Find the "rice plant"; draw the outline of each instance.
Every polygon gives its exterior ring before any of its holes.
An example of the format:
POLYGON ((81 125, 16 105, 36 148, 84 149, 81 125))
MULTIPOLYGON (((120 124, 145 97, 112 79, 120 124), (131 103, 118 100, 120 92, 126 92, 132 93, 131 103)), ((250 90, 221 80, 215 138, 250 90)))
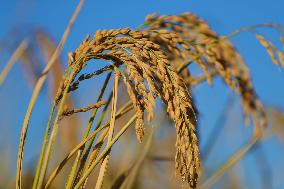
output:
MULTIPOLYGON (((265 109, 262 103, 258 98, 250 77, 249 69, 229 39, 243 32, 250 32, 266 50, 272 62, 280 67, 284 67, 284 53, 255 29, 266 27, 282 32, 284 27, 274 24, 262 24, 245 27, 224 36, 220 36, 209 27, 208 23, 192 13, 185 13, 178 15, 158 15, 154 13, 146 17, 144 23, 134 29, 128 28, 122 28, 106 30, 99 30, 85 37, 75 50, 68 53, 68 64, 65 70, 58 63, 58 59, 77 16, 85 1, 81 0, 73 14, 57 48, 53 47, 46 35, 38 31, 39 44, 48 61, 42 72, 31 79, 35 84, 22 127, 19 143, 16 178, 15 186, 19 189, 23 188, 23 163, 27 133, 31 116, 37 99, 49 72, 53 72, 53 84, 49 89, 54 91, 51 97, 53 102, 48 119, 40 153, 30 187, 34 189, 50 188, 63 169, 68 170, 68 175, 64 175, 65 188, 86 188, 91 179, 96 189, 102 188, 108 171, 113 146, 125 137, 126 130, 135 130, 138 143, 146 142, 140 157, 130 169, 128 174, 115 180, 111 188, 134 188, 134 182, 142 162, 148 153, 153 135, 151 128, 157 114, 156 104, 162 102, 162 108, 166 114, 166 119, 174 123, 176 139, 170 143, 175 143, 175 170, 172 170, 185 186, 191 188, 207 188, 231 166, 241 159, 244 155, 262 136, 262 130, 267 124, 267 117, 265 109), (192 96, 191 88, 204 82, 212 83, 214 78, 221 78, 227 87, 240 97, 243 110, 243 114, 248 126, 253 120, 254 134, 250 143, 241 151, 231 159, 206 182, 201 183, 199 178, 203 175, 197 127, 199 118, 198 109, 192 96), (85 114, 89 116, 87 125, 78 125, 84 132, 80 142, 68 152, 59 164, 54 165, 51 160, 55 155, 54 150, 61 124, 64 120, 68 120, 75 114, 85 114), (75 108, 71 97, 73 93, 81 94, 80 86, 88 80, 95 80, 103 76, 104 80, 102 88, 94 86, 99 93, 92 104, 82 107, 75 108), (197 65, 202 71, 202 75, 194 75, 189 65, 197 65), (95 70, 85 69, 91 64, 102 64, 101 69, 95 70), (123 95, 126 101, 123 105, 119 103, 123 95)), ((18 60, 30 62, 27 40, 23 40, 16 50, 0 75, 0 84, 4 81, 14 63, 18 60)), ((29 70, 34 70, 34 65, 30 64, 29 70)), ((280 41, 283 45, 283 36, 280 41)), ((159 127, 163 128, 162 123, 159 127)))

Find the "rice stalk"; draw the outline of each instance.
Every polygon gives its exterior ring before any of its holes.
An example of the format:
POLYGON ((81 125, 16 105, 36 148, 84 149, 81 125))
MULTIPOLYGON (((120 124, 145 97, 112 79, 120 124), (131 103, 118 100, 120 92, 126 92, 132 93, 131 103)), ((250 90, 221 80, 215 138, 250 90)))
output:
POLYGON ((43 159, 47 144, 49 135, 50 133, 51 128, 52 116, 54 113, 55 109, 55 105, 54 103, 51 109, 50 114, 50 115, 48 119, 47 125, 44 137, 43 138, 42 146, 41 149, 38 161, 36 168, 35 176, 34 177, 33 182, 32 189, 36 189, 37 188, 38 180, 40 175, 42 163, 43 159))
MULTIPOLYGON (((39 30, 40 31, 36 31, 36 41, 44 57, 46 64, 49 61, 56 48, 55 42, 52 41, 51 37, 50 37, 45 33, 43 31, 39 30)), ((61 62, 59 57, 58 57, 50 70, 51 75, 49 76, 47 84, 49 85, 50 95, 51 99, 53 99, 55 97, 57 90, 59 87, 60 83, 59 83, 63 74, 63 70, 61 62)), ((71 105, 73 104, 72 100, 68 105, 72 106, 71 105)))
MULTIPOLYGON (((39 181, 40 174, 42 170, 41 170, 44 157, 47 145, 49 141, 49 138, 52 127, 52 121, 53 115, 56 109, 56 107, 58 104, 59 99, 61 96, 60 92, 64 91, 64 87, 62 90, 62 86, 64 85, 62 81, 60 88, 58 89, 58 93, 57 93, 51 109, 48 120, 45 133, 43 140, 42 146, 39 158, 37 165, 35 177, 33 183, 33 189, 37 188, 37 185, 39 181)), ((64 82, 68 74, 74 66, 73 66, 69 68, 71 69, 67 69, 64 74, 63 78, 64 82)), ((74 74, 76 74, 75 72, 74 74)), ((72 83, 72 80, 71 81, 72 83)))
MULTIPOLYGON (((84 174, 85 170, 88 168, 90 167, 97 157, 102 146, 108 134, 109 130, 104 130, 106 131, 102 133, 95 144, 93 150, 90 154, 89 160, 88 160, 86 168, 83 172, 80 173, 80 176, 83 174, 84 174)), ((84 183, 81 188, 83 189, 85 188, 87 184, 88 178, 86 178, 86 181, 85 179, 84 183)), ((80 178, 80 177, 77 177, 78 180, 77 181, 74 186, 76 185, 80 178)), ((87 161, 85 158, 85 162, 87 161)))
MULTIPOLYGON (((114 130, 115 118, 117 102, 117 98, 118 82, 119 76, 117 72, 114 77, 113 93, 112 106, 111 116, 110 125, 108 132, 108 136, 106 145, 109 145, 113 137, 114 130)), ((107 170, 108 164, 110 158, 110 154, 111 148, 109 149, 109 153, 103 158, 99 173, 99 174, 95 188, 96 189, 101 189, 103 182, 106 170, 107 170)))
MULTIPOLYGON (((62 125, 69 125, 67 126, 74 129, 67 129, 69 130, 62 129, 65 127, 60 127, 59 133, 60 133, 63 146, 62 147, 67 151, 73 148, 73 146, 77 144, 77 137, 79 130, 78 125, 80 124, 80 120, 77 115, 63 120, 62 125), (69 141, 71 137, 73 140, 69 141)), ((50 75, 48 77, 48 82, 47 80, 49 94, 51 99, 54 99, 56 95, 57 90, 59 87, 62 75, 63 75, 63 71, 61 62, 60 58, 58 58, 52 67, 50 71, 50 75)), ((55 50, 56 47, 54 41, 44 32, 40 30, 36 30, 35 35, 36 33, 36 41, 47 63, 55 50)), ((74 101, 72 97, 73 96, 69 96, 66 101, 66 107, 70 108, 74 107, 74 101)), ((57 149, 61 148, 61 146, 57 145, 56 148, 57 149)))
POLYGON ((8 75, 13 66, 20 58, 24 52, 28 47, 28 43, 29 43, 27 39, 26 39, 22 41, 13 53, 9 60, 0 74, 0 85, 1 87, 4 81, 8 75))
MULTIPOLYGON (((45 188, 47 188, 49 187, 51 183, 59 173, 60 171, 71 157, 73 157, 77 151, 81 149, 88 141, 93 140, 100 131, 104 129, 109 127, 110 123, 111 122, 107 122, 107 123, 103 125, 98 127, 75 147, 75 148, 72 149, 68 154, 61 162, 52 172, 52 173, 47 181, 45 188)), ((126 113, 132 109, 131 104, 129 103, 118 111, 116 115, 116 119, 118 119, 126 113)))
MULTIPOLYGON (((38 64, 41 62, 39 58, 36 54, 35 50, 33 48, 33 43, 31 42, 27 49, 26 49, 20 57, 19 60, 23 69, 23 73, 26 78, 27 81, 30 86, 34 86, 34 85, 36 81, 39 76, 41 68, 40 69, 41 64, 38 64)), ((32 41, 32 39, 29 40, 32 41)))
MULTIPOLYGON (((101 135, 98 139, 92 152, 91 153, 90 152, 91 149, 94 141, 94 139, 91 141, 84 155, 84 157, 86 157, 90 154, 90 156, 88 160, 86 159, 88 158, 83 158, 81 171, 78 175, 77 180, 75 183, 76 184, 80 178, 81 174, 86 172, 85 171, 90 167, 97 157, 98 154, 103 144, 103 142, 105 138, 108 133, 108 130, 105 131, 105 132, 101 134, 101 135), (85 165, 86 163, 86 167, 84 167, 85 165)), ((133 109, 132 103, 131 102, 127 102, 118 112, 118 114, 122 116, 128 112, 133 109)), ((82 187, 83 189, 86 186, 88 179, 86 179, 82 187)), ((101 116, 96 127, 99 127, 101 124, 101 116)))
MULTIPOLYGON (((53 103, 49 116, 43 141, 39 158, 36 169, 36 171, 33 183, 33 189, 37 188, 38 182, 39 182, 39 178, 41 171, 43 161, 46 149, 49 139, 50 134, 52 127, 52 122, 53 114, 55 113, 56 107, 58 103, 57 101, 58 101, 57 97, 54 98, 56 99, 53 103)), ((68 69, 67 69, 64 74, 64 80, 66 78, 65 74, 66 76, 70 70, 68 69)), ((60 90, 62 88, 59 88, 59 92, 60 90)), ((56 94, 57 96, 59 95, 57 94, 56 94)), ((72 66, 71 68, 73 68, 72 66)))
MULTIPOLYGON (((61 114, 62 114, 65 101, 67 95, 68 87, 71 83, 74 78, 77 74, 76 70, 74 70, 70 76, 66 78, 64 84, 66 84, 66 86, 63 92, 62 93, 62 98, 59 105, 57 114, 56 116, 52 127, 50 136, 49 141, 46 148, 46 152, 45 153, 42 161, 42 165, 40 171, 37 188, 39 189, 43 186, 42 185, 45 175, 48 163, 51 153, 57 132, 59 124, 58 123, 61 114)), ((49 127, 48 125, 47 127, 49 127)))
MULTIPOLYGON (((84 148, 83 146, 82 148, 78 153, 73 165, 70 173, 68 178, 68 182, 73 183, 73 186, 76 182, 78 177, 79 177, 80 173, 81 170, 84 165, 85 160, 87 156, 84 153, 83 157, 82 155, 84 148), (79 169, 76 174, 76 171, 79 165, 79 169), (79 159, 80 161, 80 166, 79 163, 79 159)), ((90 118, 87 126, 85 130, 83 138, 86 139, 89 134, 90 131, 95 117, 97 113, 97 110, 94 110, 90 118)), ((109 82, 112 72, 110 72, 107 76, 105 80, 98 98, 97 101, 100 101, 102 98, 105 92, 107 86, 109 82)), ((110 102, 110 98, 109 98, 104 108, 103 112, 100 117, 100 120, 102 120, 105 114, 104 112, 105 112, 110 102)), ((92 144, 95 139, 95 136, 91 141, 89 146, 92 144)), ((95 129, 99 127, 101 125, 97 125, 95 129)), ((88 147, 87 151, 87 153, 89 149, 88 147)), ((81 77, 80 75, 79 79, 81 77)))
POLYGON ((21 189, 22 185, 22 179, 21 181, 22 173, 23 160, 24 150, 24 146, 29 122, 31 114, 35 104, 37 98, 49 71, 55 62, 55 61, 59 56, 61 52, 69 34, 73 24, 75 21, 77 17, 84 2, 84 0, 80 0, 80 1, 73 14, 64 33, 60 42, 45 68, 42 73, 42 75, 37 82, 34 88, 27 110, 24 120, 21 133, 18 154, 17 166, 16 177, 16 187, 17 189, 21 189))
POLYGON ((85 180, 89 175, 95 167, 105 156, 109 151, 110 149, 117 141, 121 136, 131 125, 135 120, 137 117, 135 114, 133 117, 129 119, 129 120, 122 128, 112 140, 109 145, 107 145, 98 157, 90 167, 91 168, 88 168, 74 188, 75 189, 79 189, 82 184, 83 184, 85 180))
POLYGON ((60 171, 71 157, 73 157, 77 151, 81 148, 90 140, 94 138, 97 134, 98 133, 102 130, 108 127, 110 125, 108 124, 107 124, 103 126, 98 128, 85 139, 83 140, 74 148, 68 154, 60 163, 54 170, 51 174, 47 180, 47 182, 44 188, 49 188, 52 182, 59 173, 60 171))

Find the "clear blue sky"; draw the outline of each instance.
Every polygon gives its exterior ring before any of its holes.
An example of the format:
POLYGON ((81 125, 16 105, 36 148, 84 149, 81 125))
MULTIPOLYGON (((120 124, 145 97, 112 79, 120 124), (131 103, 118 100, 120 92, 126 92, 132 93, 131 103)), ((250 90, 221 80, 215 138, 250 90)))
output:
MULTIPOLYGON (((107 29, 125 27, 135 28, 142 23, 146 15, 153 12, 160 14, 177 14, 185 12, 192 12, 209 22, 210 26, 221 35, 227 34, 241 27, 254 24, 271 22, 284 25, 284 16, 283 14, 284 0, 240 0, 236 1, 220 0, 154 0, 132 1, 128 0, 112 1, 97 1, 86 0, 63 51, 63 59, 66 60, 67 51, 73 51, 88 33, 93 34, 98 29, 107 29)), ((0 1, 0 40, 13 27, 19 25, 23 27, 41 27, 50 33, 58 42, 78 1, 65 1, 55 0, 43 1, 27 0, 17 1, 13 0, 5 1, 0 1)), ((244 33, 232 39, 232 41, 240 52, 251 69, 251 73, 256 89, 261 100, 268 106, 275 106, 284 109, 284 87, 282 87, 284 82, 284 71, 272 64, 266 52, 258 43, 252 35, 244 33)), ((9 143, 10 151, 14 152, 17 147, 18 141, 14 141, 20 134, 21 125, 29 99, 31 95, 31 90, 27 90, 28 85, 25 82, 19 66, 15 66, 11 75, 0 90, 0 127, 1 131, 0 138, 0 145, 2 141, 1 137, 5 136, 6 144, 9 143), (17 109, 16 115, 12 112, 17 109), (8 135, 10 139, 6 139, 8 135)), ((206 138, 212 126, 212 120, 215 120, 227 97, 228 91, 218 79, 211 89, 205 84, 194 89, 194 93, 201 116, 201 122, 200 129, 202 137, 206 138)), ((45 123, 48 111, 40 108, 46 104, 46 91, 44 91, 38 102, 31 123, 31 129, 27 138, 39 138, 40 133, 42 134, 43 128, 39 128, 45 123)), ((270 29, 261 29, 266 36, 277 44, 281 48, 276 32, 270 29)), ((27 150, 31 152, 33 148, 39 148, 40 142, 34 145, 34 141, 30 141, 27 146, 27 150)), ((1 70, 7 58, 7 57, 0 57, 0 66, 1 70)), ((26 153, 27 160, 35 155, 35 153, 26 153)), ((226 153, 232 153, 238 147, 238 143, 232 150, 226 153)), ((10 161, 15 162, 16 157, 13 157, 10 161)), ((238 140, 236 136, 231 140, 238 140)), ((283 161, 280 168, 284 168, 283 161)), ((222 140, 229 140, 227 137, 222 140)), ((204 143, 201 138, 201 145, 204 143)), ((0 150, 5 147, 0 146, 0 150)), ((277 159, 274 161, 281 161, 277 159)))

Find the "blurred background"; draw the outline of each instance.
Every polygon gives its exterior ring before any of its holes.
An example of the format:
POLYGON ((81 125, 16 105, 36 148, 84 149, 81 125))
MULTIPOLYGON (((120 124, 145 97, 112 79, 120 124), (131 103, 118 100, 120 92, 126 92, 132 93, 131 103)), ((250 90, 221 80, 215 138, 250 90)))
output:
MULTIPOLYGON (((24 163, 25 178, 24 183, 27 189, 35 168, 52 100, 52 96, 56 91, 57 84, 56 80, 60 79, 60 74, 67 66, 68 52, 76 49, 87 34, 93 35, 97 29, 108 29, 126 27, 137 28, 148 14, 155 12, 160 15, 167 14, 179 14, 185 12, 191 12, 203 19, 220 35, 226 35, 241 27, 261 23, 276 23, 284 25, 284 18, 283 14, 284 0, 278 0, 269 1, 263 0, 247 0, 231 1, 221 0, 209 1, 180 0, 174 1, 160 0, 152 1, 148 0, 140 1, 106 1, 86 0, 80 13, 75 23, 58 62, 58 67, 54 69, 40 94, 33 112, 28 132, 24 163)), ((14 188, 14 184, 18 145, 22 124, 34 85, 49 57, 58 43, 78 2, 79 1, 56 1, 14 0, 6 1, 0 0, 0 72, 2 70, 16 49, 21 43, 26 50, 12 68, 9 74, 0 87, 0 188, 14 188)), ((268 113, 269 125, 265 130, 263 138, 251 147, 241 160, 235 164, 211 184, 209 188, 232 188, 263 189, 268 188, 279 189, 284 188, 284 82, 284 73, 283 68, 273 65, 265 50, 250 33, 241 33, 231 39, 249 67, 255 88, 260 99, 264 104, 268 113)), ((254 127, 245 127, 239 97, 233 94, 220 79, 214 79, 213 85, 209 87, 206 82, 199 85, 193 89, 193 95, 200 114, 198 128, 204 177, 203 182, 209 178, 230 158, 238 151, 248 144, 254 127)), ((174 173, 174 150, 175 133, 173 125, 166 120, 163 112, 159 112, 154 121, 162 123, 162 127, 155 129, 153 143, 147 155, 147 159, 141 163, 134 188, 180 188, 174 173)), ((115 146, 115 149, 128 148, 128 154, 114 149, 109 176, 110 183, 127 169, 129 162, 135 161, 143 144, 139 145, 131 131, 126 139, 115 146), (118 161, 115 157, 123 158, 123 162, 118 161)), ((88 117, 77 115, 65 121, 59 133, 57 149, 63 149, 62 154, 55 158, 55 162, 62 160, 65 154, 80 141, 88 117)), ((99 77, 80 86, 80 93, 75 93, 69 103, 77 107, 82 107, 87 104, 94 103, 102 81, 99 77)), ((258 30, 283 51, 279 38, 279 33, 272 29, 262 28, 258 30)), ((64 182, 58 179, 53 188, 60 188, 64 182)), ((125 102, 125 98, 121 96, 120 103, 125 102)), ((95 65, 89 69, 100 68, 95 65)), ((106 184, 105 188, 111 188, 106 184)))

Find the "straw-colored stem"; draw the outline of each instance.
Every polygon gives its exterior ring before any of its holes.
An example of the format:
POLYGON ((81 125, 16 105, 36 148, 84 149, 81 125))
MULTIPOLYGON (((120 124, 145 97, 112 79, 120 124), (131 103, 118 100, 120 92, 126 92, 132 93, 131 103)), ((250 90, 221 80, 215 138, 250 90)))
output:
MULTIPOLYGON (((59 173, 63 167, 71 157, 73 157, 77 151, 81 149, 89 140, 93 140, 97 134, 97 133, 106 128, 109 126, 110 122, 107 122, 107 123, 100 127, 99 127, 91 134, 85 139, 82 141, 72 150, 68 154, 54 170, 47 180, 47 185, 46 183, 45 188, 48 188, 52 182, 59 173)), ((116 115, 116 119, 120 118, 122 116, 126 113, 133 109, 133 107, 129 105, 131 105, 131 103, 126 104, 121 110, 120 109, 116 115)))
MULTIPOLYGON (((37 187, 38 182, 41 171, 42 163, 47 144, 52 126, 52 121, 53 115, 55 111, 57 104, 58 103, 54 102, 50 112, 48 122, 47 124, 45 133, 41 150, 40 155, 37 166, 36 171, 35 177, 34 178, 33 185, 32 189, 36 189, 37 187)), ((74 67, 75 66, 72 66, 66 70, 62 79, 62 83, 65 80, 68 74, 74 67)))
MULTIPOLYGON (((40 155, 37 166, 36 171, 35 177, 34 178, 33 185, 32 189, 36 189, 39 180, 40 172, 41 174, 42 162, 44 157, 47 144, 47 143, 49 139, 50 132, 52 128, 53 124, 52 123, 53 114, 54 114, 57 104, 58 103, 54 102, 50 112, 48 122, 47 124, 45 133, 41 150, 40 155)), ((62 82, 64 82, 66 78, 69 73, 74 67, 75 66, 72 66, 66 70, 62 79, 62 82)), ((59 89, 57 90, 62 90, 60 89, 59 89)))
POLYGON ((251 25, 243 27, 242 27, 234 31, 229 34, 224 36, 224 38, 231 38, 237 35, 242 32, 254 32, 253 30, 257 28, 265 27, 269 28, 273 28, 283 33, 284 31, 284 30, 283 26, 279 25, 280 24, 268 23, 264 23, 260 24, 251 25))
POLYGON ((109 131, 109 129, 108 129, 104 131, 100 136, 96 142, 97 143, 93 146, 95 146, 92 153, 90 155, 89 162, 88 160, 87 168, 89 168, 91 164, 96 158, 103 144, 103 142, 105 139, 109 131))
POLYGON ((27 40, 23 40, 14 52, 8 62, 5 66, 1 73, 0 74, 0 85, 1 87, 4 81, 8 75, 13 66, 21 56, 25 50, 26 50, 28 46, 28 42, 27 40))
MULTIPOLYGON (((85 152, 80 161, 80 165, 76 175, 75 181, 73 182, 73 186, 75 186, 78 181, 79 180, 82 173, 85 168, 86 162, 92 147, 95 140, 95 136, 90 142, 85 152)), ((105 116, 109 105, 111 101, 112 95, 112 91, 110 95, 109 95, 107 103, 104 109, 100 115, 100 116, 95 127, 96 128, 100 127, 105 116)), ((91 126, 94 120, 94 116, 96 115, 92 115, 90 119, 88 124, 91 126)), ((127 105, 120 109, 123 110, 130 105, 129 104, 129 102, 127 105)), ((87 162, 90 162, 90 158, 89 161, 87 162)))
MULTIPOLYGON (((127 103, 118 111, 118 115, 122 115, 121 116, 125 114, 134 108, 132 107, 134 106, 129 106, 132 105, 132 104, 133 103, 129 102, 127 103)), ((90 157, 87 164, 87 168, 89 168, 95 159, 96 155, 95 156, 94 151, 90 156, 90 157)), ((92 140, 91 144, 90 144, 88 149, 91 149, 92 145, 92 142, 95 142, 93 141, 92 140)), ((116 119, 118 118, 117 116, 116 119)))
MULTIPOLYGON (((77 171, 75 179, 73 183, 73 186, 76 185, 76 184, 80 178, 81 174, 84 169, 87 159, 92 147, 96 137, 94 137, 89 143, 87 148, 84 154, 80 156, 80 162, 79 167, 77 171)), ((95 127, 96 128, 100 127, 105 116, 109 105, 111 101, 112 94, 111 94, 108 100, 108 102, 106 106, 104 108, 99 118, 95 127)), ((90 120, 92 119, 91 117, 90 120)))
MULTIPOLYGON (((87 168, 89 168, 92 162, 97 158, 99 151, 100 151, 103 144, 103 141, 106 139, 109 129, 106 130, 101 134, 96 143, 94 146, 95 146, 92 153, 91 152, 90 157, 88 161, 87 168)), ((86 186, 88 179, 88 177, 84 182, 84 183, 81 188, 82 189, 84 189, 86 186)))
MULTIPOLYGON (((89 134, 90 131, 95 117, 97 112, 97 110, 94 110, 92 113, 91 118, 90 118, 86 129, 84 133, 84 138, 86 138, 89 134)), ((104 83, 100 94, 97 100, 98 103, 102 98, 105 92, 107 86, 111 77, 112 73, 111 71, 107 76, 104 83)))
MULTIPOLYGON (((66 187, 67 188, 71 188, 72 185, 74 181, 76 173, 76 171, 79 165, 79 160, 81 159, 83 150, 84 150, 84 145, 77 153, 77 155, 73 164, 67 180, 66 187)), ((91 129, 94 119, 97 113, 97 109, 96 109, 94 110, 93 110, 92 114, 85 131, 84 133, 83 140, 87 138, 91 129)), ((97 100, 98 103, 102 98, 105 92, 107 86, 109 82, 110 78, 112 74, 112 72, 110 72, 107 76, 103 85, 101 91, 97 100)), ((104 107, 108 107, 109 102, 106 103, 108 104, 104 107)), ((98 128, 97 126, 96 128, 98 128)))
POLYGON ((41 149, 41 150, 38 162, 35 175, 33 183, 32 189, 36 189, 39 177, 39 176, 41 169, 42 162, 44 155, 44 154, 48 140, 48 137, 51 129, 51 125, 52 117, 54 113, 55 109, 55 105, 54 103, 51 109, 50 114, 47 125, 44 137, 43 142, 41 149))
POLYGON ((91 168, 88 168, 82 177, 79 181, 74 188, 75 189, 79 189, 79 187, 83 184, 85 180, 90 174, 96 166, 103 158, 108 153, 110 149, 117 141, 121 136, 131 125, 136 119, 137 118, 136 115, 133 115, 133 117, 129 119, 128 123, 126 123, 123 127, 113 139, 110 143, 110 144, 106 146, 102 152, 90 167, 91 168))
MULTIPOLYGON (((46 171, 50 156, 52 150, 53 144, 55 140, 58 129, 59 124, 58 123, 61 114, 62 114, 65 101, 69 87, 74 77, 75 77, 77 73, 76 71, 72 71, 74 72, 68 77, 67 78, 65 83, 66 83, 65 89, 64 89, 61 101, 58 108, 57 114, 55 118, 54 122, 50 136, 49 142, 47 147, 46 152, 43 159, 41 170, 37 187, 39 189, 43 188, 42 187, 42 185, 46 171)), ((61 90, 60 88, 59 90, 61 90)))
POLYGON ((48 189, 52 182, 59 173, 60 171, 70 158, 72 158, 78 150, 80 150, 82 146, 83 146, 90 140, 94 138, 97 134, 98 133, 109 126, 109 123, 103 126, 97 129, 90 135, 85 139, 79 143, 76 147, 71 150, 68 154, 60 163, 54 170, 51 175, 50 175, 44 188, 48 189))
POLYGON ((21 133, 19 146, 18 153, 17 167, 16 176, 16 189, 21 189, 22 187, 22 170, 23 162, 24 150, 25 140, 27 132, 28 126, 32 111, 34 107, 37 98, 47 76, 47 74, 53 65, 56 61, 60 54, 66 41, 72 27, 79 13, 84 2, 84 0, 80 0, 80 1, 73 14, 64 33, 60 42, 52 56, 50 60, 44 69, 41 76, 37 82, 33 91, 27 110, 24 120, 21 133))
MULTIPOLYGON (((109 145, 112 139, 114 131, 115 118, 117 102, 117 96, 118 84, 119 74, 116 73, 114 79, 113 93, 112 104, 111 118, 109 130, 108 135, 107 145, 109 145)), ((95 188, 96 189, 101 189, 103 182, 106 170, 107 170, 108 164, 110 157, 110 153, 111 147, 108 153, 104 158, 101 165, 100 169, 99 174, 95 188)))
MULTIPOLYGON (((91 153, 89 158, 88 161, 87 160, 87 157, 90 152, 94 142, 94 137, 89 144, 89 145, 84 155, 83 161, 81 162, 82 164, 81 169, 85 171, 82 172, 86 173, 85 172, 92 164, 95 160, 97 156, 102 144, 97 146, 98 143, 103 142, 102 136, 105 134, 108 134, 108 130, 106 130, 105 133, 102 134, 98 140, 96 145, 96 149, 94 149, 92 153, 91 153), (85 165, 85 163, 86 164, 86 168, 85 165)), ((118 112, 118 114, 122 116, 128 112, 133 109, 132 102, 127 102, 118 112)), ((97 124, 97 126, 98 128, 101 124, 102 120, 101 117, 97 124)), ((88 180, 87 178, 84 183, 82 188, 84 188, 88 180)), ((79 180, 80 179, 79 176, 81 175, 77 175, 77 179, 79 180)), ((106 111, 102 112, 105 113, 105 112, 106 111)), ((76 185, 76 182, 75 183, 76 185)))

